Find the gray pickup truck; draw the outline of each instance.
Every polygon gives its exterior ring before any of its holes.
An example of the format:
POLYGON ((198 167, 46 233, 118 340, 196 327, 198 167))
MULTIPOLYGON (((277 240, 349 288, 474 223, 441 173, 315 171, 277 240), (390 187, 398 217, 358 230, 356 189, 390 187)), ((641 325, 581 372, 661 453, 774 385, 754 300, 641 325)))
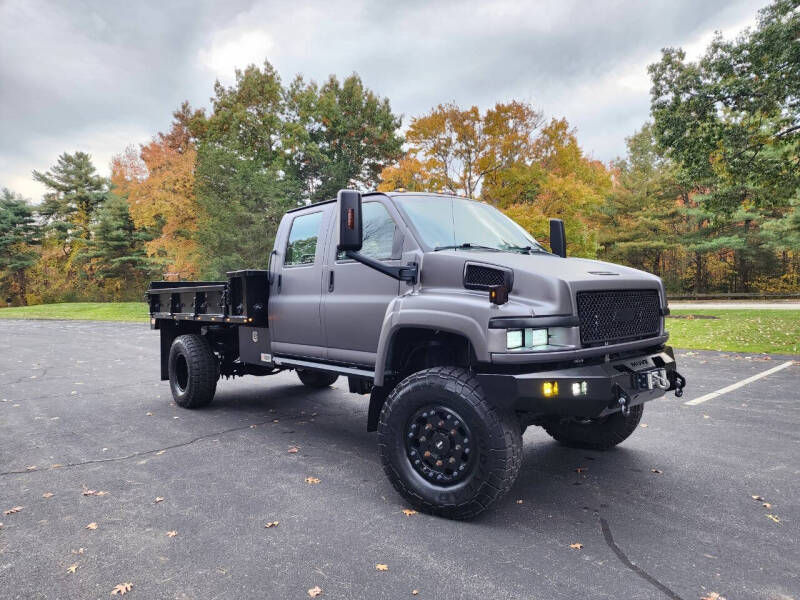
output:
POLYGON ((510 489, 519 473, 522 456, 522 432, 530 425, 538 425, 562 444, 600 450, 612 448, 633 434, 641 418, 644 403, 672 390, 680 397, 686 380, 678 373, 663 318, 669 313, 663 284, 658 277, 628 267, 567 256, 563 222, 550 220, 550 252, 513 221, 490 205, 462 197, 428 193, 366 193, 342 190, 336 199, 290 210, 282 220, 266 270, 234 271, 223 282, 153 282, 147 294, 152 328, 161 331, 161 380, 169 380, 175 403, 186 408, 201 408, 212 402, 219 376, 266 375, 294 369, 303 385, 322 389, 347 376, 350 392, 369 395, 367 430, 376 431, 384 471, 397 491, 416 509, 451 518, 470 518, 483 511, 510 489))

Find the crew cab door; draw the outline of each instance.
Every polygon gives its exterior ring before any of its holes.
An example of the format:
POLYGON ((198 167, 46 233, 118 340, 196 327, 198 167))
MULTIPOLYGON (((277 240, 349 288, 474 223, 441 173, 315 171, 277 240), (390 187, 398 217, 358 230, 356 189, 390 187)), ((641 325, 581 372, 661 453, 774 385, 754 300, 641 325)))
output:
MULTIPOLYGON (((329 238, 326 253, 326 269, 323 294, 322 311, 329 359, 361 365, 374 365, 383 321, 388 305, 399 294, 400 282, 353 260, 345 258, 342 254, 337 252, 337 236, 333 233, 329 238)), ((361 254, 382 261, 389 265, 400 265, 403 243, 403 229, 397 224, 402 223, 392 203, 378 198, 365 199, 362 206, 363 242, 361 254)))
POLYGON ((276 243, 277 256, 272 260, 276 267, 273 277, 269 302, 269 323, 272 339, 273 353, 323 359, 327 354, 321 312, 321 299, 325 249, 330 227, 329 223, 334 211, 331 205, 323 205, 316 209, 288 214, 281 226, 276 243))

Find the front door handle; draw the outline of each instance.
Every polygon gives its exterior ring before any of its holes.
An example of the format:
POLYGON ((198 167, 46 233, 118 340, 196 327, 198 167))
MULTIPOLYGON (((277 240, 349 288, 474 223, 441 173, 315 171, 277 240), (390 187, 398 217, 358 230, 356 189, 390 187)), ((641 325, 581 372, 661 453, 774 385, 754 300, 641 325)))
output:
POLYGON ((283 275, 279 274, 277 280, 277 293, 279 293, 281 292, 282 282, 282 276, 283 275))
POLYGON ((334 291, 334 271, 332 270, 330 271, 329 272, 329 278, 328 291, 329 293, 334 291))

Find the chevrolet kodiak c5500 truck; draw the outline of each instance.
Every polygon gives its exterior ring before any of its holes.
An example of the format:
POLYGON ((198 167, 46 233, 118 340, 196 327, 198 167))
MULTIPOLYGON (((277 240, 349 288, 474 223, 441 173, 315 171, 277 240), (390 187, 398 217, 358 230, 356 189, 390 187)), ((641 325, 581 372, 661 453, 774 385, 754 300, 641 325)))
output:
POLYGON ((614 447, 635 432, 645 404, 672 389, 680 397, 686 380, 678 373, 663 321, 668 312, 664 286, 658 277, 626 267, 580 258, 567 258, 563 222, 550 220, 550 252, 504 214, 487 204, 456 196, 425 193, 361 193, 343 189, 336 199, 290 210, 282 219, 266 270, 231 271, 226 282, 153 282, 147 294, 152 328, 160 331, 162 380, 169 380, 175 403, 186 408, 201 408, 212 402, 219 376, 266 375, 294 369, 303 385, 320 389, 346 375, 351 392, 369 395, 367 430, 376 431, 384 471, 397 491, 416 509, 451 518, 470 518, 483 511, 510 489, 518 474, 522 456, 522 432, 530 425, 539 425, 562 444, 602 450, 614 447))

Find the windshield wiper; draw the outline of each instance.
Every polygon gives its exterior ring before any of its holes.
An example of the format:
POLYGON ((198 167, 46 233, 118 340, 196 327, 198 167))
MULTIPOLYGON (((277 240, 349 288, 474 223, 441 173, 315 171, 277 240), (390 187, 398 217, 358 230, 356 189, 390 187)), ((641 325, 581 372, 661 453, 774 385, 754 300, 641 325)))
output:
POLYGON ((546 252, 543 247, 538 246, 508 246, 507 249, 511 251, 529 254, 533 252, 546 252))
POLYGON ((493 247, 485 246, 477 244, 465 243, 457 245, 452 245, 435 247, 434 251, 446 250, 451 249, 476 249, 496 251, 501 251, 501 249, 493 247))

